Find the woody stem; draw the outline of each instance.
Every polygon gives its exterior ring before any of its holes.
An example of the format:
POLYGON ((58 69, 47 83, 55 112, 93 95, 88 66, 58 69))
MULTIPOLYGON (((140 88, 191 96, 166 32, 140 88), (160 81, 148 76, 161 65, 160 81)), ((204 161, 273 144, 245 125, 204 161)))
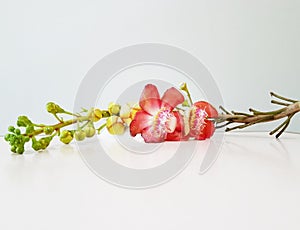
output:
POLYGON ((272 131, 270 132, 270 136, 278 131, 279 132, 276 137, 278 138, 288 126, 291 119, 296 113, 300 112, 300 101, 297 101, 292 104, 290 104, 278 110, 267 112, 261 112, 253 109, 249 109, 252 114, 234 112, 230 113, 221 107, 221 109, 227 113, 223 114, 219 114, 214 120, 216 124, 222 124, 216 128, 226 126, 232 123, 241 123, 241 124, 230 128, 226 128, 225 132, 231 131, 235 129, 241 129, 255 124, 273 121, 287 117, 287 118, 282 124, 272 131), (221 125, 225 122, 228 122, 224 125, 221 125))

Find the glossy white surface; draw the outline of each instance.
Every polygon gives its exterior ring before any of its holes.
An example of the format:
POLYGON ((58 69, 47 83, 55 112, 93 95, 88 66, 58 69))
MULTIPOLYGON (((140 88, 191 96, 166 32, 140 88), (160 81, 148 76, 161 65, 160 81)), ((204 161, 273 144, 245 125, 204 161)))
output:
POLYGON ((0 146, 0 229, 8 230, 13 229, 106 229, 150 229, 190 229, 259 229, 270 230, 283 229, 296 230, 300 229, 300 134, 284 134, 279 141, 265 133, 235 133, 227 134, 219 157, 211 169, 204 175, 199 175, 199 169, 204 154, 198 151, 189 165, 181 174, 171 181, 161 186, 146 190, 130 190, 116 187, 100 179, 88 169, 74 146, 65 146, 57 143, 53 145, 46 151, 42 153, 35 153, 29 150, 23 155, 14 155, 10 153, 8 146, 1 137, 0 146))

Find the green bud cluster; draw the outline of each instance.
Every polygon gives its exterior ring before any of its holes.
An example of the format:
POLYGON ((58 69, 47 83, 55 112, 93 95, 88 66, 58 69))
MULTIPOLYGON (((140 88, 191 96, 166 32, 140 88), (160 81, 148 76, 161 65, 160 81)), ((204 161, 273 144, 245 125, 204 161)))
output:
POLYGON ((46 108, 48 112, 52 114, 63 113, 65 112, 64 109, 63 109, 58 105, 52 102, 48 102, 50 103, 47 103, 46 108))
POLYGON ((11 147, 11 151, 15 153, 22 154, 24 151, 24 147, 25 143, 29 141, 30 139, 28 136, 24 135, 22 135, 20 129, 16 128, 12 126, 9 126, 8 130, 10 133, 5 135, 5 140, 9 143, 11 147))
POLYGON ((53 125, 35 124, 28 117, 23 115, 18 117, 17 122, 17 128, 10 126, 8 129, 8 134, 6 134, 5 139, 11 146, 11 152, 22 154, 24 150, 25 143, 31 140, 32 144, 32 148, 36 151, 43 150, 48 147, 54 136, 59 136, 60 141, 68 145, 74 138, 78 141, 82 141, 86 138, 90 138, 96 135, 96 131, 100 132, 107 124, 103 124, 100 128, 96 129, 93 124, 103 118, 108 118, 113 115, 116 116, 120 114, 121 105, 113 103, 110 104, 108 110, 101 110, 93 107, 89 110, 83 109, 82 113, 72 113, 65 110, 57 104, 53 102, 49 102, 46 106, 47 111, 55 117, 60 122, 53 125), (76 123, 78 124, 77 130, 62 130, 67 126, 71 125, 76 123), (71 119, 65 121, 63 117, 58 117, 58 114, 71 115, 71 119), (45 135, 42 138, 38 139, 38 135, 45 135))
POLYGON ((86 137, 89 138, 93 137, 96 133, 96 129, 94 127, 93 123, 89 122, 91 123, 86 124, 88 125, 86 126, 82 129, 83 128, 79 128, 79 129, 75 131, 74 136, 75 134, 75 138, 77 141, 81 141, 85 139, 86 137))
POLYGON ((17 126, 20 127, 25 127, 26 132, 25 130, 26 135, 27 134, 30 134, 35 131, 34 129, 34 125, 31 121, 27 116, 19 116, 17 122, 17 126))
POLYGON ((36 151, 42 150, 47 148, 51 141, 53 137, 54 136, 47 136, 49 137, 45 137, 38 140, 35 139, 37 138, 32 138, 32 148, 36 151))

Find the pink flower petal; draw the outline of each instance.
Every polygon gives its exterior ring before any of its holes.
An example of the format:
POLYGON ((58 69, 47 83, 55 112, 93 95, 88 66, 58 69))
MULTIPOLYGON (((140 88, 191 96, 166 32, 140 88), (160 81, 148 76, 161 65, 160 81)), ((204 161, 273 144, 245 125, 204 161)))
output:
POLYGON ((152 116, 147 113, 143 111, 138 111, 135 116, 133 120, 131 121, 130 126, 130 133, 132 136, 136 136, 136 134, 141 133, 143 129, 147 128, 147 127, 151 126, 152 122, 152 116))
POLYGON ((156 115, 159 110, 160 110, 161 106, 161 100, 159 99, 149 99, 141 101, 140 100, 139 104, 142 109, 149 114, 153 116, 156 115))
POLYGON ((188 134, 185 134, 185 130, 183 117, 182 116, 178 111, 174 111, 173 113, 176 118, 176 127, 173 133, 168 133, 165 139, 167 141, 185 141, 189 139, 189 138, 188 134))
POLYGON ((176 118, 176 128, 175 130, 179 131, 184 130, 184 120, 182 115, 177 111, 173 111, 173 113, 176 118))
POLYGON ((166 122, 166 131, 167 133, 171 133, 174 132, 175 129, 177 125, 177 119, 172 113, 171 116, 169 118, 166 122))
POLYGON ((155 115, 161 107, 161 102, 159 93, 156 86, 151 84, 147 84, 144 89, 141 95, 139 104, 141 108, 151 115, 155 115))
POLYGON ((171 110, 172 110, 179 104, 183 103, 184 99, 183 95, 176 89, 176 88, 172 87, 166 91, 163 96, 161 100, 162 100, 162 107, 165 107, 170 109, 171 110))
POLYGON ((146 143, 159 143, 164 141, 165 137, 163 136, 155 135, 153 132, 153 131, 152 127, 148 127, 144 129, 141 134, 143 138, 146 143))

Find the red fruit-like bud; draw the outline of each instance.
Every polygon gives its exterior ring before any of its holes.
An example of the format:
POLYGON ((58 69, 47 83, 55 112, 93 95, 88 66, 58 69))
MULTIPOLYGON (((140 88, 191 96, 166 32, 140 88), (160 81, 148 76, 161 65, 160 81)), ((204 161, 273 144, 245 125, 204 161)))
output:
POLYGON ((213 118, 218 116, 218 112, 217 111, 210 103, 204 101, 200 101, 195 103, 194 103, 190 112, 189 122, 190 126, 190 136, 193 137, 198 140, 203 140, 209 138, 214 134, 215 128, 213 122, 207 119, 208 118, 213 118))

